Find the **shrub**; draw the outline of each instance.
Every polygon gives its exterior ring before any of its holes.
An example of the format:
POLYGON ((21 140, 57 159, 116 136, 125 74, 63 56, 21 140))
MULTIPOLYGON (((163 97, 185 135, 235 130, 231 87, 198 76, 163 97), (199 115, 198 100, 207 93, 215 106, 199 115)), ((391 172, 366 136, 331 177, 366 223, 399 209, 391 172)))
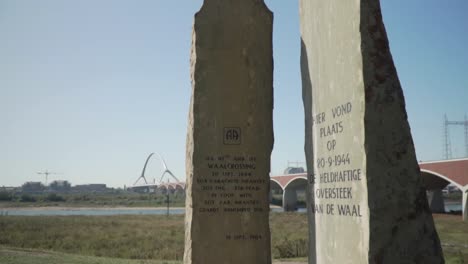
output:
POLYGON ((291 240, 286 237, 285 238, 275 245, 274 246, 277 252, 277 256, 274 257, 283 258, 289 258, 302 257, 307 256, 307 241, 303 239, 301 239, 291 240))
POLYGON ((38 200, 35 197, 27 194, 23 194, 21 197, 20 202, 35 202, 38 200))
POLYGON ((3 192, 0 192, 0 201, 10 201, 12 200, 12 196, 11 193, 5 191, 1 191, 3 192))
POLYGON ((279 206, 282 206, 282 198, 278 198, 272 197, 271 204, 279 206))
POLYGON ((47 194, 46 201, 55 202, 62 202, 66 200, 61 196, 60 196, 55 193, 52 193, 48 195, 47 194))

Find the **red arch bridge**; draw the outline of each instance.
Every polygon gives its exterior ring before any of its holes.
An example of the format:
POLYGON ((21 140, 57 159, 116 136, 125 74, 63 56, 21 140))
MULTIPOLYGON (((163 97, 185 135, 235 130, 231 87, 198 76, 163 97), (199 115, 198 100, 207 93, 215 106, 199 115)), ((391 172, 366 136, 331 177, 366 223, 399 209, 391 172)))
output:
MULTIPOLYGON (((423 162, 419 163, 424 186, 428 192, 428 201, 431 208, 432 212, 436 213, 445 212, 445 207, 442 190, 450 184, 456 186, 462 193, 462 211, 464 221, 468 220, 468 158, 463 159, 443 160, 439 161, 423 162)), ((297 206, 298 195, 305 195, 305 189, 307 185, 307 173, 294 174, 277 176, 270 177, 270 187, 271 193, 275 194, 282 193, 282 205, 285 210, 295 210, 297 206)))
POLYGON ((132 186, 127 188, 127 190, 142 193, 151 193, 168 194, 166 193, 175 194, 183 194, 185 191, 185 183, 183 182, 165 182, 167 183, 163 183, 155 184, 157 183, 152 183, 137 185, 132 186))

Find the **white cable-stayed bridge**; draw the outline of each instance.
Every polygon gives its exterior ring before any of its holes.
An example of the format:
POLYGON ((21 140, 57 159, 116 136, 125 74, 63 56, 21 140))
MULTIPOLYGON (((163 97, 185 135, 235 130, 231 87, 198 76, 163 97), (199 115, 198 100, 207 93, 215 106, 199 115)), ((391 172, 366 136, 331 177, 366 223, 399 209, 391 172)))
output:
POLYGON ((130 188, 129 186, 128 189, 138 192, 153 192, 168 193, 166 192, 175 193, 183 193, 185 190, 185 183, 180 181, 172 172, 168 167, 163 157, 157 152, 154 152, 149 154, 144 164, 141 174, 130 188), (156 153, 157 158, 158 157, 162 164, 163 170, 159 178, 157 183, 154 177, 152 182, 147 180, 145 173, 147 167, 150 160, 156 153), (164 181, 166 175, 167 181, 164 181))

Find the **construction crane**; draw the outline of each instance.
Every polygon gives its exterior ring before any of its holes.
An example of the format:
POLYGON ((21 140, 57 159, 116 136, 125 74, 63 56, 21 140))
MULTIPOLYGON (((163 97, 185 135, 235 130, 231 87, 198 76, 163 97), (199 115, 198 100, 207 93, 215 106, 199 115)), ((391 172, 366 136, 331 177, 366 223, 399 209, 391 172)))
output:
POLYGON ((44 175, 45 175, 45 184, 47 187, 48 181, 48 176, 52 174, 59 174, 54 172, 53 172, 46 170, 41 172, 37 172, 37 174, 44 175))

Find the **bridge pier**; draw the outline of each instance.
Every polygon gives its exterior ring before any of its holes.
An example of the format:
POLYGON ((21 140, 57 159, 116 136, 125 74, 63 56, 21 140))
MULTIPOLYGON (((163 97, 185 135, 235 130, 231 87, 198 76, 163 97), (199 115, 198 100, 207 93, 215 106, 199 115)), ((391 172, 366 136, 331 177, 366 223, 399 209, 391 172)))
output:
POLYGON ((432 189, 434 190, 429 190, 428 196, 428 200, 429 206, 433 214, 434 213, 444 213, 445 211, 445 206, 443 198, 442 190, 440 189, 432 189))
POLYGON ((283 210, 286 211, 295 211, 297 208, 297 193, 295 189, 293 188, 286 188, 283 193, 283 210))
POLYGON ((466 187, 463 191, 462 189, 463 194, 462 201, 462 207, 463 221, 468 221, 468 187, 466 187))

